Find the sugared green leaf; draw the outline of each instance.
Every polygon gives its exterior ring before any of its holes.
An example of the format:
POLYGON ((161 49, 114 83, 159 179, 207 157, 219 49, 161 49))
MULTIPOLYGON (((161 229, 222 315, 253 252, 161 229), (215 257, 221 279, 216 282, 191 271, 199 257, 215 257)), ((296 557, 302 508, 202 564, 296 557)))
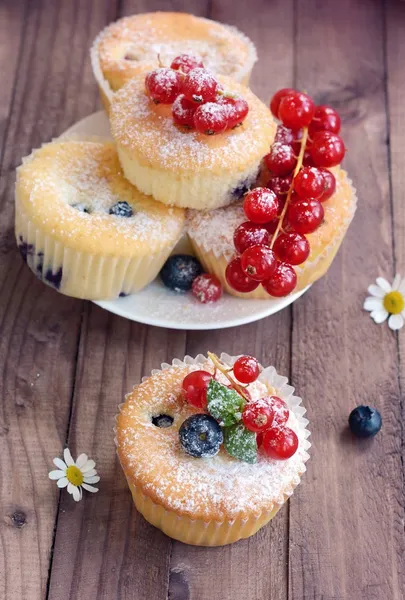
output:
POLYGON ((255 463, 257 459, 257 450, 256 433, 249 431, 242 423, 238 423, 232 426, 224 428, 224 446, 228 453, 233 457, 248 463, 255 463))
POLYGON ((244 404, 244 399, 234 390, 229 388, 213 379, 212 379, 208 387, 207 394, 208 412, 224 426, 229 426, 239 422, 241 420, 241 416, 244 404))

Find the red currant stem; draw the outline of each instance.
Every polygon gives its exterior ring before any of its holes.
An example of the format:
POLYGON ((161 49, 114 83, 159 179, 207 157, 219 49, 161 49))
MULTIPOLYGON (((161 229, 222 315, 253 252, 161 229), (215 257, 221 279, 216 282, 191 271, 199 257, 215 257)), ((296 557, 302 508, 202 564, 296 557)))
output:
POLYGON ((291 197, 294 185, 294 180, 296 176, 302 167, 306 144, 308 137, 308 127, 304 127, 301 142, 300 152, 299 153, 296 166, 294 170, 293 175, 292 181, 289 189, 287 195, 286 201, 280 216, 278 224, 270 244, 270 248, 273 248, 275 242, 282 227, 285 215, 286 214, 291 197))
POLYGON ((219 370, 230 382, 235 390, 247 401, 249 401, 249 397, 245 394, 245 389, 240 385, 230 376, 228 371, 221 363, 219 359, 214 353, 208 352, 208 356, 214 364, 215 368, 219 370))

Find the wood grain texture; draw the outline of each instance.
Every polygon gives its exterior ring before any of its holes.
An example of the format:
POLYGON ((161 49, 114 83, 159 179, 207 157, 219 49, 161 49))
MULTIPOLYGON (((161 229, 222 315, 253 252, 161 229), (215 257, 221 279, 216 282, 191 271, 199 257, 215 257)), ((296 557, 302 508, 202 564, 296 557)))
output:
POLYGON ((404 592, 398 576, 403 558, 403 512, 397 508, 404 503, 400 453, 401 432, 395 336, 385 327, 377 327, 361 308, 369 284, 380 273, 390 277, 393 271, 391 212, 390 208, 385 95, 384 83, 385 73, 383 39, 384 14, 381 4, 349 0, 337 4, 312 1, 299 6, 297 17, 297 86, 306 88, 317 100, 338 105, 344 118, 343 135, 349 149, 345 164, 358 189, 360 203, 357 215, 337 259, 326 277, 307 294, 304 301, 294 305, 292 367, 292 379, 306 400, 313 436, 312 458, 306 479, 290 506, 290 580, 289 595, 291 599, 335 600, 340 599, 372 600, 401 599, 404 592), (357 442, 343 430, 350 410, 359 404, 374 404, 383 414, 384 426, 377 439, 363 443, 357 442))

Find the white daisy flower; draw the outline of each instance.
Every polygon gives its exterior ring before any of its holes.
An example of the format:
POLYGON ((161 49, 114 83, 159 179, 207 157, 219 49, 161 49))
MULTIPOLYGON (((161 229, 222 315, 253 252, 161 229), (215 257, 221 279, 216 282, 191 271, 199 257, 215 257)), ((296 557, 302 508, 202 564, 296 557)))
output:
POLYGON ((80 501, 82 498, 82 488, 93 493, 98 492, 98 488, 91 485, 99 482, 100 478, 95 469, 95 461, 89 460, 87 454, 80 454, 75 462, 72 457, 70 450, 67 447, 64 451, 64 461, 57 457, 53 459, 54 464, 58 467, 58 470, 53 470, 49 472, 49 479, 56 480, 58 488, 63 488, 67 487, 67 491, 72 495, 75 501, 80 501))
POLYGON ((363 308, 369 312, 372 319, 377 323, 383 323, 388 317, 388 325, 393 330, 397 330, 403 327, 405 320, 405 279, 402 279, 397 273, 391 286, 385 278, 379 277, 376 280, 376 284, 369 285, 368 292, 372 295, 367 297, 364 303, 363 308))

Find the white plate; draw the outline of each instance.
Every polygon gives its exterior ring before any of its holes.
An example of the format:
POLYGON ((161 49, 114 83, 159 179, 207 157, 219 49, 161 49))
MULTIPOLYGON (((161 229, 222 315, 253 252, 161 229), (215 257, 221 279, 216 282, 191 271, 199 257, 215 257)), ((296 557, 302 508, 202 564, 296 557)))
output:
MULTIPOLYGON (((190 294, 179 294, 165 288, 161 282, 156 280, 143 290, 131 296, 110 301, 95 302, 102 308, 131 320, 150 325, 177 329, 200 330, 224 328, 246 324, 263 318, 280 311, 300 297, 310 287, 282 299, 256 300, 244 300, 225 294, 216 304, 204 305, 200 303, 190 294)), ((91 136, 110 137, 108 118, 102 110, 81 120, 64 133, 63 137, 72 135, 85 138, 91 136)))

